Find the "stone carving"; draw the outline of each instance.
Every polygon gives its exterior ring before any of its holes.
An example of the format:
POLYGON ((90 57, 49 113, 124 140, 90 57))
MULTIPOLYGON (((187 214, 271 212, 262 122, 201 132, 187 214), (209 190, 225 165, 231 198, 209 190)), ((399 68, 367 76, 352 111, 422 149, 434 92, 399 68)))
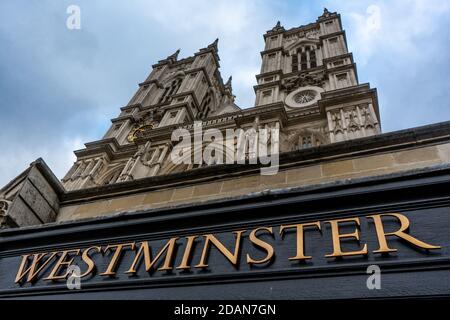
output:
POLYGON ((330 13, 328 9, 326 8, 324 8, 323 14, 319 17, 322 18, 326 18, 330 16, 330 13))
POLYGON ((329 126, 332 137, 331 138, 332 142, 340 141, 370 136, 379 133, 379 128, 377 123, 374 119, 370 105, 364 104, 362 105, 357 105, 337 110, 329 111, 329 126))
POLYGON ((11 204, 11 202, 7 200, 3 199, 0 199, 0 228, 8 227, 8 210, 11 204))
POLYGON ((292 78, 285 80, 283 84, 283 88, 287 90, 288 92, 292 91, 297 88, 301 87, 310 86, 315 86, 322 87, 324 80, 324 73, 308 74, 304 73, 299 76, 294 78, 292 78))
POLYGON ((284 30, 283 26, 281 26, 281 22, 279 21, 278 20, 276 24, 272 29, 272 31, 275 31, 284 30))
POLYGON ((333 133, 335 134, 344 132, 343 127, 340 111, 338 111, 331 114, 331 117, 333 125, 333 133))
POLYGON ((144 112, 139 115, 133 128, 128 135, 127 140, 130 142, 134 142, 136 139, 144 137, 149 131, 157 127, 162 118, 162 111, 157 109, 151 109, 144 112))
POLYGON ((365 128, 374 128, 375 126, 375 122, 372 117, 372 115, 368 106, 362 106, 361 109, 361 114, 364 120, 364 122, 363 124, 365 128))
POLYGON ((284 37, 284 45, 285 47, 289 47, 292 43, 297 42, 300 40, 317 40, 319 37, 319 30, 317 29, 311 29, 311 30, 296 32, 298 33, 291 34, 284 37))
POLYGON ((0 217, 6 216, 7 214, 7 212, 11 203, 11 202, 4 199, 1 199, 0 202, 0 217))
POLYGON ((312 29, 314 30, 310 30, 306 32, 305 37, 308 39, 318 39, 319 37, 319 31, 316 29, 312 29))
POLYGON ((347 110, 346 115, 347 115, 348 123, 348 130, 355 132, 359 130, 360 130, 360 126, 358 122, 359 122, 358 117, 356 110, 356 109, 352 108, 354 109, 347 110))

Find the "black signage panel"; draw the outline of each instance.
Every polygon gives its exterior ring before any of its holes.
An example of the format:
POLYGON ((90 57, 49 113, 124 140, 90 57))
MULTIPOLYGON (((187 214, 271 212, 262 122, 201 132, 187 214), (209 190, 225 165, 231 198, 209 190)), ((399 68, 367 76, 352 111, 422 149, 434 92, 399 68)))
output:
POLYGON ((447 172, 441 171, 427 174, 368 180, 346 184, 335 184, 312 190, 304 189, 269 194, 232 201, 119 216, 29 229, 3 231, 0 262, 0 293, 1 297, 68 298, 234 299, 306 299, 420 297, 448 296, 450 292, 449 270, 450 264, 450 191, 447 172))

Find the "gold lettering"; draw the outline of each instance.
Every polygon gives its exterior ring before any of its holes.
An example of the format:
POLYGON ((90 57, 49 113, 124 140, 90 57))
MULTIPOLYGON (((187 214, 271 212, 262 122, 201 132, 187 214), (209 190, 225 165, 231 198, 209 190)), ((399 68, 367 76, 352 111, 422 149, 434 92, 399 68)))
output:
POLYGON ((63 250, 59 259, 50 274, 47 278, 44 278, 44 280, 54 280, 65 279, 67 276, 67 271, 64 275, 57 276, 57 274, 59 270, 62 266, 66 266, 67 267, 71 265, 74 259, 73 256, 70 260, 66 261, 65 260, 66 258, 69 253, 75 253, 76 256, 80 253, 80 249, 77 249, 73 250, 63 250))
POLYGON ((375 226, 379 244, 379 249, 372 252, 376 253, 380 253, 395 252, 398 250, 389 248, 387 243, 386 236, 396 236, 411 243, 416 246, 425 249, 438 249, 442 247, 428 244, 417 239, 405 232, 409 227, 409 219, 405 216, 401 214, 395 213, 390 213, 388 214, 383 214, 367 216, 369 218, 373 219, 375 226), (383 225, 381 216, 392 216, 397 218, 400 223, 400 227, 397 231, 385 233, 383 225))
POLYGON ((304 228, 309 226, 313 226, 317 227, 319 231, 321 230, 321 226, 319 221, 314 222, 302 224, 284 225, 280 225, 280 234, 283 238, 283 233, 286 229, 295 228, 296 228, 297 240, 297 249, 296 256, 294 257, 290 257, 289 260, 305 260, 313 258, 310 256, 305 256, 304 251, 305 251, 304 244, 304 228))
POLYGON ((163 271, 162 270, 172 270, 171 262, 173 258, 173 254, 175 246, 176 240, 179 238, 177 237, 170 239, 166 244, 159 252, 156 256, 154 260, 152 261, 151 253, 151 249, 147 241, 142 242, 133 262, 130 268, 126 273, 130 273, 135 274, 136 272, 136 266, 139 260, 142 253, 144 254, 144 259, 147 273, 149 272, 155 263, 163 254, 163 253, 167 251, 163 266, 157 270, 163 271))
POLYGON ((239 257, 240 246, 242 234, 245 230, 235 231, 234 232, 236 235, 235 246, 234 253, 231 253, 214 235, 210 234, 204 235, 205 242, 200 261, 200 263, 194 267, 196 268, 203 268, 208 267, 207 261, 207 254, 211 243, 235 266, 237 265, 238 255, 239 257))
POLYGON ((255 260, 251 258, 249 254, 247 254, 247 263, 250 264, 262 264, 272 259, 274 254, 274 250, 272 246, 268 243, 258 238, 257 235, 258 231, 264 231, 262 230, 268 231, 273 237, 273 234, 272 227, 261 227, 256 229, 251 232, 249 238, 252 243, 259 247, 263 249, 267 252, 267 254, 265 258, 260 260, 255 260))
POLYGON ((98 252, 101 252, 101 247, 99 246, 93 246, 84 250, 82 254, 82 260, 87 264, 88 268, 84 273, 80 275, 81 278, 86 276, 90 274, 95 268, 96 267, 94 262, 90 256, 89 255, 89 251, 93 249, 94 249, 98 252))
POLYGON ((337 257, 344 256, 363 255, 367 255, 367 244, 364 245, 362 250, 356 251, 347 252, 343 252, 341 248, 341 244, 340 240, 343 238, 354 238, 359 241, 359 232, 358 227, 360 224, 359 218, 355 217, 356 218, 350 218, 335 220, 325 221, 331 224, 332 234, 334 253, 325 255, 325 257, 337 257), (339 222, 355 222, 357 225, 355 232, 347 234, 339 234, 339 222))
POLYGON ((104 250, 106 253, 109 249, 114 248, 116 249, 108 267, 105 272, 104 272, 99 275, 104 276, 113 276, 116 274, 115 270, 119 261, 120 256, 122 251, 124 247, 130 247, 131 250, 134 250, 135 246, 134 242, 130 243, 112 245, 108 245, 104 250))
POLYGON ((195 238, 197 238, 197 236, 190 236, 186 237, 187 240, 181 264, 175 269, 188 269, 190 268, 189 261, 191 254, 192 249, 195 238))
POLYGON ((59 252, 53 252, 47 260, 43 262, 43 263, 36 271, 35 269, 42 258, 49 253, 42 253, 34 254, 31 266, 24 270, 28 262, 28 259, 30 255, 26 255, 22 256, 22 260, 18 272, 16 276, 15 283, 19 283, 24 278, 27 273, 28 277, 26 282, 32 282, 37 275, 42 271, 55 256, 59 252))
MULTIPOLYGON (((148 241, 139 242, 139 246, 136 251, 136 243, 132 242, 103 246, 92 246, 86 249, 78 249, 22 255, 22 259, 14 283, 33 282, 39 279, 52 268, 48 276, 43 280, 60 280, 68 277, 68 269, 73 263, 76 257, 81 254, 81 260, 85 263, 87 268, 79 277, 85 277, 93 274, 97 265, 90 255, 95 252, 104 254, 110 250, 110 261, 105 271, 98 275, 105 276, 115 276, 124 250, 131 249, 135 255, 130 267, 125 273, 136 274, 140 264, 143 259, 147 273, 153 270, 163 271, 172 270, 176 252, 178 236, 168 240, 152 258, 152 248, 148 241)), ((424 242, 409 234, 410 221, 405 215, 398 213, 388 213, 365 216, 374 221, 379 248, 372 253, 384 253, 395 252, 398 250, 388 246, 388 236, 395 236, 419 248, 428 250, 442 248, 424 242), (383 223, 383 215, 396 219, 400 225, 396 231, 386 232, 383 223)), ((333 249, 332 253, 324 255, 326 257, 336 257, 362 255, 368 255, 368 244, 360 244, 360 217, 323 221, 330 224, 333 249), (358 241, 358 250, 344 252, 342 248, 343 239, 358 241), (352 233, 339 233, 343 223, 352 223, 352 233)), ((234 266, 237 267, 242 248, 242 240, 245 230, 234 231, 234 248, 227 248, 213 233, 201 235, 204 240, 200 261, 194 268, 209 268, 209 257, 212 245, 234 266)), ((255 259, 252 253, 246 253, 246 262, 250 265, 264 264, 271 261, 275 255, 275 248, 273 243, 262 240, 261 234, 265 233, 274 239, 273 227, 259 227, 252 230, 249 235, 250 243, 265 254, 261 259, 255 259)), ((296 232, 296 255, 288 258, 290 260, 307 260, 313 258, 305 253, 305 232, 309 227, 322 232, 320 221, 307 223, 283 225, 279 225, 279 233, 282 239, 289 229, 296 232)), ((196 241, 199 235, 186 236, 183 256, 177 270, 191 269, 191 261, 196 241)))

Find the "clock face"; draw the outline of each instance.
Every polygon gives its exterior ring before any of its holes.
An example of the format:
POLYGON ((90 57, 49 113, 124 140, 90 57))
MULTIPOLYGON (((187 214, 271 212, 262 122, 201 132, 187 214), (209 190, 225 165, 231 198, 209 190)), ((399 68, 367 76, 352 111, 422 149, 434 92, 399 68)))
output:
POLYGON ((133 142, 138 138, 143 136, 146 131, 148 131, 154 128, 155 125, 152 123, 153 124, 149 124, 143 125, 133 129, 129 134, 127 138, 127 139, 129 142, 133 142))
POLYGON ((324 91, 322 88, 313 86, 302 87, 297 89, 289 94, 285 99, 285 103, 288 108, 294 109, 310 106, 316 103, 321 97, 320 93, 324 91))

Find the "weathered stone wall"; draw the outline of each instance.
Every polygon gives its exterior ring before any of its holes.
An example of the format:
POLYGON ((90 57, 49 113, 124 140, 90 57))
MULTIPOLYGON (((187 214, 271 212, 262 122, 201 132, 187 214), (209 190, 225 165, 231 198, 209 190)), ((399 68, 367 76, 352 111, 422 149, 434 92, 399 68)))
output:
POLYGON ((354 156, 350 154, 343 159, 335 160, 318 159, 315 165, 300 166, 282 170, 277 175, 269 176, 263 176, 258 174, 244 175, 235 178, 223 179, 207 183, 193 183, 186 186, 169 188, 119 197, 113 197, 100 200, 71 205, 62 205, 56 221, 65 221, 110 215, 125 212, 195 203, 241 196, 266 190, 313 185, 341 180, 377 176, 417 169, 443 164, 450 164, 450 143, 443 142, 439 144, 416 146, 408 149, 398 150, 362 156, 354 156))
POLYGON ((62 186, 41 158, 30 164, 30 167, 0 190, 0 227, 22 227, 31 226, 54 222, 59 211, 59 196, 63 191, 62 186))

